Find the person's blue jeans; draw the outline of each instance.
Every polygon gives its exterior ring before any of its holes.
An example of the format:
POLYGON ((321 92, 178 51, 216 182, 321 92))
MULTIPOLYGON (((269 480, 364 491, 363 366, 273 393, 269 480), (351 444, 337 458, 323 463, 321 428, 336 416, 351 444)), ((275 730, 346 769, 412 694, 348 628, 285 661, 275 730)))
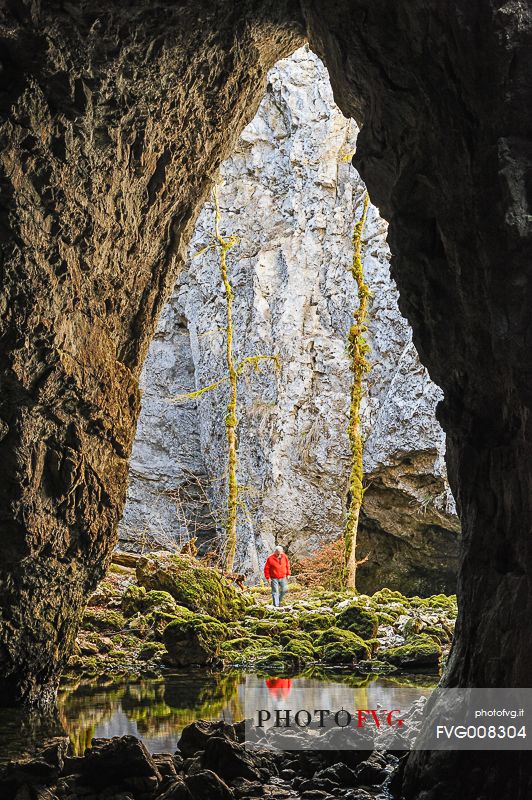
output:
POLYGON ((275 606, 279 606, 286 592, 288 587, 288 583, 287 578, 271 578, 271 586, 273 605, 275 606))

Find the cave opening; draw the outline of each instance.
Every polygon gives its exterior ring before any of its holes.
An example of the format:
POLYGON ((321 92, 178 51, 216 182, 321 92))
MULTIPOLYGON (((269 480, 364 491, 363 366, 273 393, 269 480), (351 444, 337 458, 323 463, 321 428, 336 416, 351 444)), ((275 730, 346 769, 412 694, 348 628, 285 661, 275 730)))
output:
MULTIPOLYGON (((223 228, 239 239, 229 258, 235 294, 235 361, 269 352, 280 357, 278 371, 269 362, 241 377, 238 434, 238 480, 240 485, 236 571, 255 581, 275 543, 282 543, 295 561, 341 538, 345 521, 347 485, 351 459, 347 434, 351 373, 346 342, 357 294, 349 270, 353 221, 360 209, 365 186, 350 162, 359 128, 336 107, 326 67, 306 44, 268 72, 266 91, 253 120, 245 127, 231 156, 223 162, 218 179, 223 228)), ((213 206, 210 198, 200 213, 190 242, 187 262, 164 309, 141 378, 143 402, 131 459, 129 492, 120 529, 119 547, 137 552, 181 548, 193 537, 202 555, 215 549, 223 535, 227 485, 224 419, 228 384, 215 385, 224 376, 225 308, 215 251, 205 246, 212 236, 213 206), (179 396, 212 385, 217 389, 199 397, 179 396)), ((445 437, 434 416, 441 393, 419 361, 408 324, 399 311, 396 285, 390 276, 386 224, 371 205, 363 242, 364 270, 371 288, 369 338, 371 371, 365 383, 363 407, 365 493, 357 553, 370 556, 359 573, 359 591, 371 594, 383 587, 419 595, 456 592, 459 527, 444 465, 445 437)))

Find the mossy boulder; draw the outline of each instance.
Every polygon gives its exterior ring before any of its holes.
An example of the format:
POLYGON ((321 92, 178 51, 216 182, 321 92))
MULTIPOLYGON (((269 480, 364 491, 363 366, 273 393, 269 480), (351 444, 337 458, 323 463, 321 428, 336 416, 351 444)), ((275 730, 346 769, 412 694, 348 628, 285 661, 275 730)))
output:
POLYGON ((449 595, 443 594, 439 594, 437 595, 433 595, 428 598, 432 606, 440 605, 445 608, 457 609, 457 598, 456 594, 449 595))
POLYGON ((298 627, 299 619, 299 615, 291 610, 282 608, 274 609, 269 608, 263 620, 268 620, 274 623, 278 623, 283 624, 288 627, 294 629, 298 627))
POLYGON ((139 646, 139 639, 135 636, 130 634, 124 633, 115 633, 109 640, 115 649, 123 649, 132 650, 139 646))
POLYGON ((291 671, 296 664, 298 663, 293 661, 289 658, 285 661, 282 654, 278 648, 272 648, 269 650, 264 651, 260 657, 253 661, 253 668, 258 671, 265 671, 269 674, 282 671, 286 671, 288 667, 291 671))
POLYGON ((317 656, 311 637, 306 633, 302 631, 292 631, 282 634, 278 637, 281 648, 280 653, 280 658, 287 664, 295 666, 310 663, 316 660, 317 656))
POLYGON ((299 618, 299 626, 304 631, 313 632, 326 630, 335 625, 336 618, 332 611, 324 611, 319 610, 315 611, 307 611, 302 613, 299 618))
MULTIPOLYGON (((185 607, 176 605, 171 613, 165 612, 157 609, 149 613, 144 617, 140 616, 138 619, 143 620, 147 630, 147 638, 161 640, 165 629, 170 623, 179 620, 192 620, 196 615, 191 611, 185 607)), ((135 616, 129 625, 137 620, 135 616)))
POLYGON ((371 655, 370 647, 355 633, 335 627, 324 632, 316 639, 316 645, 321 660, 328 664, 353 664, 360 660, 368 660, 371 655))
POLYGON ((255 666, 259 662, 265 659, 269 661, 274 658, 279 660, 283 647, 279 640, 274 641, 269 637, 261 637, 243 636, 237 638, 229 639, 222 643, 220 650, 220 654, 226 664, 255 666))
POLYGON ((172 614, 177 606, 176 600, 168 592, 155 590, 147 591, 144 586, 130 585, 127 589, 122 598, 121 605, 123 612, 127 617, 138 613, 145 614, 149 612, 158 611, 172 614))
POLYGON ((443 626, 433 625, 426 625, 422 632, 436 639, 439 643, 447 644, 452 641, 452 636, 449 630, 443 626))
POLYGON ((336 641, 342 639, 347 632, 334 626, 318 635, 315 640, 315 644, 318 648, 331 642, 336 641))
POLYGON ((408 598, 398 591, 391 590, 387 588, 384 588, 374 593, 370 599, 371 605, 388 605, 391 603, 398 603, 402 605, 408 605, 409 602, 408 598))
POLYGON ((87 602, 87 607, 96 606, 101 607, 105 606, 110 602, 119 598, 120 598, 120 589, 112 582, 106 579, 100 582, 96 590, 89 598, 87 602))
POLYGON ((298 641, 305 645, 312 647, 313 646, 312 637, 307 633, 303 631, 297 630, 287 631, 282 633, 277 637, 283 646, 289 644, 293 642, 298 641))
POLYGON ((375 638, 372 638, 364 641, 370 650, 372 657, 378 651, 380 647, 380 643, 379 639, 375 638))
POLYGON ((359 603, 355 603, 347 606, 339 611, 336 616, 336 626, 342 629, 351 631, 363 639, 370 639, 376 637, 379 623, 377 615, 374 610, 359 603))
POLYGON ((166 653, 166 649, 165 645, 159 642, 149 642, 144 645, 139 652, 138 655, 139 660, 147 661, 150 660, 156 656, 160 656, 166 653))
POLYGON ((264 605, 256 605, 249 608, 246 612, 246 618, 252 617, 253 618, 262 619, 268 616, 268 608, 264 605))
POLYGON ((323 647, 320 655, 323 662, 327 664, 347 665, 356 663, 360 660, 366 660, 370 658, 370 651, 362 639, 355 634, 351 634, 355 639, 347 639, 340 641, 331 642, 323 647))
POLYGON ((298 639, 288 640, 283 643, 283 647, 279 655, 280 659, 286 664, 292 666, 298 666, 315 661, 317 657, 316 652, 310 640, 298 639))
POLYGON ((94 675, 101 671, 102 666, 100 659, 94 656, 72 656, 68 663, 68 669, 71 671, 79 674, 94 675))
POLYGON ((398 615, 393 615, 383 612, 377 612, 377 616, 379 625, 386 626, 392 626, 398 615))
POLYGON ((168 653, 167 661, 173 666, 184 667, 194 665, 207 665, 217 660, 220 656, 221 644, 227 637, 227 630, 225 626, 216 620, 205 615, 197 615, 191 619, 177 619, 167 625, 163 633, 163 641, 168 653))
POLYGON ((413 616, 408 618, 402 627, 402 631, 404 636, 408 639, 421 633, 424 626, 422 620, 415 616, 413 616))
POLYGON ((84 613, 82 625, 86 630, 107 632, 125 629, 126 621, 122 613, 110 609, 96 608, 87 608, 84 613))
POLYGON ((139 559, 137 566, 137 582, 148 590, 168 592, 177 603, 195 612, 205 613, 223 622, 234 620, 242 617, 250 603, 244 595, 216 569, 205 566, 190 556, 182 555, 170 555, 166 553, 158 553, 139 559))
POLYGON ((128 586, 121 599, 121 604, 122 612, 128 617, 141 612, 144 607, 144 601, 147 593, 145 587, 144 587, 133 584, 128 586))
POLYGON ((250 637, 238 637, 236 638, 230 639, 222 643, 221 648, 221 654, 224 658, 228 655, 241 657, 243 652, 249 649, 255 647, 255 640, 250 637))
POLYGON ((412 613, 411 608, 397 603, 392 603, 383 607, 386 613, 394 618, 394 624, 402 616, 408 616, 412 613))
POLYGON ((389 649, 379 654, 379 658, 398 667, 406 669, 414 669, 423 668, 438 669, 442 655, 442 650, 440 644, 436 642, 434 638, 426 634, 420 634, 410 639, 403 645, 389 649))
POLYGON ((283 619, 268 619, 270 618, 261 620, 253 619, 244 621, 245 629, 250 633, 259 637, 266 636, 277 636, 283 633, 290 631, 290 626, 283 619))
POLYGON ((438 594, 426 598, 422 598, 415 596, 409 599, 411 607, 414 607, 426 609, 443 611, 447 615, 452 617, 457 615, 457 604, 456 595, 450 595, 438 594))

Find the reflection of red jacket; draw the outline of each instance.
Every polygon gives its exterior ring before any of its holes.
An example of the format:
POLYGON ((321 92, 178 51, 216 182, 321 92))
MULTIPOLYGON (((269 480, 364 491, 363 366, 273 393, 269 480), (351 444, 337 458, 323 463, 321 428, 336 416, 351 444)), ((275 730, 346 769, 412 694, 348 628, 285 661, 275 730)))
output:
POLYGON ((283 552, 279 558, 276 553, 272 553, 265 562, 264 573, 266 579, 275 578, 284 578, 291 575, 289 559, 283 552))
POLYGON ((291 688, 291 679, 287 678, 268 678, 265 682, 269 692, 275 699, 285 699, 289 696, 291 688))

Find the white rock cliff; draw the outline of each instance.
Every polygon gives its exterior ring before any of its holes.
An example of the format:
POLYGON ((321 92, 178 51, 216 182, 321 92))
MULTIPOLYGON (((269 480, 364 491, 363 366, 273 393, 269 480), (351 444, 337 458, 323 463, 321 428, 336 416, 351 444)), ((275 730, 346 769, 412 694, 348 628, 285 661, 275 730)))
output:
MULTIPOLYGON (((270 359, 244 370, 239 382, 238 473, 240 489, 238 566, 249 575, 259 575, 263 558, 278 540, 297 558, 342 535, 350 457, 347 430, 351 374, 345 344, 357 300, 351 272, 353 222, 360 215, 365 187, 349 161, 356 144, 356 123, 345 119, 334 103, 326 69, 315 55, 304 47, 271 69, 266 95, 254 120, 244 130, 235 154, 222 165, 219 189, 222 233, 239 237, 228 255, 230 276, 234 291, 234 351, 237 362, 249 356, 279 356, 279 368, 270 359)), ((396 288, 390 277, 385 224, 371 204, 363 236, 363 268, 372 292, 368 338, 371 364, 362 411, 366 487, 357 552, 371 555, 359 572, 358 587, 367 592, 383 585, 419 593, 454 589, 459 527, 444 471, 444 436, 434 416, 440 393, 418 361, 408 325, 398 310, 396 288)), ((214 218, 212 203, 207 203, 197 222, 187 266, 162 317, 143 374, 143 407, 133 454, 129 495, 121 531, 122 546, 137 548, 180 543, 195 534, 205 547, 223 523, 225 496, 225 417, 228 383, 193 400, 176 401, 176 395, 209 385, 225 377, 225 297, 212 241, 214 218)))

